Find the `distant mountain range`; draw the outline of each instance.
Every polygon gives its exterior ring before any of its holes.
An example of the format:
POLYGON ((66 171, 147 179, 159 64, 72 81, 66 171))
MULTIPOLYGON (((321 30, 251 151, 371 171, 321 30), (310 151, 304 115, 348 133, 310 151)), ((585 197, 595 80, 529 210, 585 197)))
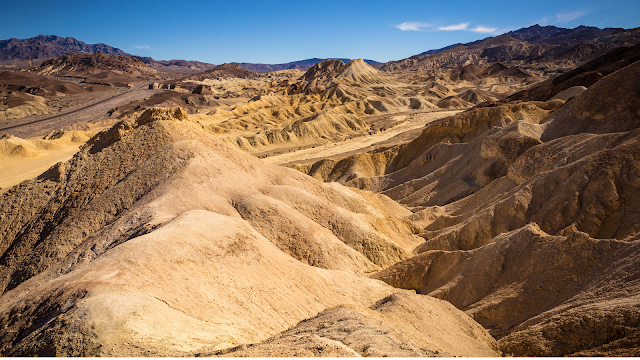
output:
MULTIPOLYGON (((309 59, 279 64, 269 64, 247 63, 233 63, 238 65, 241 67, 254 72, 265 72, 285 70, 292 69, 296 69, 304 71, 308 70, 316 64, 328 59, 326 58, 313 58, 309 59)), ((373 60, 363 59, 366 63, 375 67, 380 67, 385 64, 373 60)), ((346 63, 354 59, 336 58, 336 59, 346 63)))
POLYGON ((632 46, 640 43, 640 28, 626 30, 615 28, 598 29, 594 27, 580 26, 573 29, 534 25, 497 36, 487 38, 464 44, 455 44, 439 49, 430 50, 401 60, 388 62, 380 69, 384 71, 434 71, 440 69, 454 69, 471 64, 482 67, 486 67, 497 62, 511 62, 515 65, 538 64, 547 63, 556 67, 568 68, 577 66, 604 54, 616 48, 632 46))
POLYGON ((189 74, 194 73, 198 73, 209 70, 215 67, 216 65, 199 61, 177 60, 156 60, 150 57, 143 57, 135 55, 131 56, 143 62, 149 67, 159 71, 177 73, 189 74))
MULTIPOLYGON (((616 47, 634 45, 640 40, 640 29, 625 30, 620 28, 603 28, 580 26, 570 29, 553 26, 534 25, 500 35, 462 44, 458 43, 438 49, 429 50, 406 59, 382 63, 372 60, 363 60, 377 69, 392 70, 422 68, 426 70, 439 67, 449 68, 463 66, 469 63, 481 66, 495 62, 516 60, 521 61, 543 61, 560 59, 564 61, 579 63, 592 59, 616 47)), ((159 71, 186 74, 194 74, 212 69, 216 65, 197 61, 175 60, 160 61, 149 57, 136 56, 105 44, 88 44, 70 37, 65 38, 53 35, 40 35, 27 39, 18 39, 0 40, 0 64, 13 64, 19 67, 30 67, 41 64, 45 60, 59 57, 71 52, 86 53, 95 53, 100 52, 110 55, 118 55, 131 56, 145 63, 151 68, 159 71)), ((232 63, 253 72, 266 72, 292 69, 307 70, 326 58, 314 58, 279 64, 244 63, 232 63)), ((346 63, 352 60, 339 58, 346 63)))
POLYGON ((112 47, 102 43, 90 45, 70 37, 65 38, 53 35, 40 35, 27 39, 18 39, 14 38, 7 40, 0 40, 0 62, 15 61, 20 61, 56 58, 71 52, 84 53, 94 53, 101 52, 108 55, 123 55, 128 56, 131 55, 117 48, 112 47))
MULTIPOLYGON (((40 64, 44 60, 53 59, 72 52, 81 53, 96 53, 100 52, 109 55, 116 55, 131 56, 143 62, 153 69, 166 72, 183 73, 197 73, 215 68, 214 64, 197 61, 177 60, 156 60, 150 57, 143 57, 126 53, 120 49, 103 44, 87 44, 72 37, 65 38, 53 35, 40 35, 27 39, 18 39, 0 40, 0 63, 7 64, 25 62, 32 62, 22 65, 26 67, 40 64)), ((236 63, 241 67, 254 72, 265 72, 292 69, 306 70, 326 59, 314 58, 304 60, 280 64, 236 63)), ((365 60, 368 64, 380 67, 384 64, 371 60, 365 60)), ((352 59, 340 59, 346 63, 352 59)))
MULTIPOLYGON (((537 44, 539 43, 552 45, 569 44, 578 43, 613 34, 614 32, 624 30, 623 28, 606 28, 602 29, 595 27, 581 26, 571 29, 553 26, 541 26, 537 24, 535 25, 508 32, 504 34, 516 39, 526 41, 531 44, 537 44)), ((459 46, 465 46, 467 47, 481 43, 495 37, 489 37, 482 39, 467 43, 457 43, 438 49, 429 50, 417 55, 429 55, 434 54, 459 46)))

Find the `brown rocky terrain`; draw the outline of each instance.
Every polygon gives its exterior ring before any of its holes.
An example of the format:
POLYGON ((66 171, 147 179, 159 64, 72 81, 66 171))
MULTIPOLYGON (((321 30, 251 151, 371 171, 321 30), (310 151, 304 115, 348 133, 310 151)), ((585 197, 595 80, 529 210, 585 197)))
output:
POLYGON ((10 62, 40 59, 47 59, 56 58, 72 52, 79 53, 102 53, 110 55, 115 55, 128 56, 128 54, 119 49, 103 44, 95 44, 91 45, 70 37, 65 38, 53 35, 39 35, 35 37, 27 39, 18 39, 0 40, 0 61, 5 63, 10 62))
POLYGON ((176 60, 156 60, 150 57, 131 56, 141 61, 151 68, 161 72, 165 72, 183 74, 188 74, 199 73, 215 67, 215 65, 198 61, 176 60))
POLYGON ((640 41, 640 29, 620 30, 614 32, 591 30, 576 32, 564 32, 565 37, 558 33, 552 39, 541 36, 535 37, 520 36, 513 32, 467 44, 461 44, 433 52, 427 52, 401 60, 388 62, 381 70, 393 72, 400 71, 434 71, 446 68, 457 68, 470 64, 483 67, 496 62, 510 63, 521 66, 528 65, 542 66, 552 69, 569 69, 591 60, 616 48, 637 45, 640 41), (585 36, 585 32, 594 35, 601 35, 597 37, 589 35, 585 36), (522 39, 530 39, 530 42, 522 39))
POLYGON ((640 60, 640 44, 629 47, 620 47, 608 53, 598 57, 580 66, 529 89, 523 90, 512 95, 506 98, 504 102, 515 100, 536 100, 545 101, 559 93, 573 87, 578 86, 589 87, 605 76, 611 73, 640 60))
POLYGON ((114 86, 131 86, 128 84, 145 81, 158 77, 158 72, 150 68, 141 61, 130 56, 113 55, 109 55, 102 53, 88 54, 82 53, 70 53, 60 57, 43 62, 40 66, 30 69, 29 72, 34 74, 43 75, 83 78, 83 83, 102 84, 114 86))
POLYGON ((215 67, 211 69, 188 77, 183 80, 201 81, 207 79, 237 78, 242 78, 242 79, 259 77, 259 75, 246 69, 242 68, 237 64, 223 64, 215 67))
POLYGON ((52 112, 51 106, 58 100, 68 95, 99 92, 108 90, 106 87, 97 85, 79 84, 73 82, 57 80, 48 77, 10 71, 4 71, 0 73, 0 120, 6 120, 17 119, 32 115, 48 114, 52 112))

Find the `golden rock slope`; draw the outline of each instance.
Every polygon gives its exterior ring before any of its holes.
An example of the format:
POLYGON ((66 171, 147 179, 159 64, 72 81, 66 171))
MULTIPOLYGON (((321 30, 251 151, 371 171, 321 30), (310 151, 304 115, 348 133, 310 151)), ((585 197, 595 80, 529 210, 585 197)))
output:
MULTIPOLYGON (((409 258, 412 249, 425 241, 414 235, 411 223, 401 218, 411 213, 384 196, 319 182, 297 171, 264 163, 219 141, 179 110, 150 110, 135 121, 122 122, 96 135, 72 160, 54 166, 37 179, 21 183, 3 194, 0 206, 2 296, 0 300, 1 335, 0 350, 4 355, 109 355, 114 356, 193 355, 266 340, 325 310, 331 316, 333 307, 352 309, 353 325, 362 328, 407 333, 404 337, 357 337, 338 345, 341 327, 309 341, 333 345, 343 353, 407 354, 496 355, 495 341, 473 320, 447 303, 412 293, 401 292, 382 282, 360 276, 409 258), (431 324, 428 317, 392 316, 406 307, 419 314, 423 308, 448 321, 431 324)), ((279 348, 271 354, 290 354, 291 348, 279 348)), ((297 339, 302 349, 309 347, 305 339, 297 339)), ((291 341, 290 333, 281 334, 291 341)))
MULTIPOLYGON (((426 242, 413 250, 415 256, 370 276, 397 287, 411 289, 449 301, 473 317, 499 339, 500 348, 507 354, 533 356, 594 355, 637 355, 640 312, 638 305, 640 271, 637 266, 640 210, 640 184, 637 180, 640 172, 640 106, 638 102, 640 63, 636 62, 604 78, 552 113, 542 108, 552 108, 551 103, 534 103, 477 109, 427 125, 420 137, 384 159, 384 173, 377 176, 362 176, 356 162, 329 175, 351 186, 372 189, 412 208, 414 212, 410 217, 426 242), (523 112, 516 119, 503 116, 516 109, 523 112)), ((364 154, 372 159, 379 154, 364 154)))

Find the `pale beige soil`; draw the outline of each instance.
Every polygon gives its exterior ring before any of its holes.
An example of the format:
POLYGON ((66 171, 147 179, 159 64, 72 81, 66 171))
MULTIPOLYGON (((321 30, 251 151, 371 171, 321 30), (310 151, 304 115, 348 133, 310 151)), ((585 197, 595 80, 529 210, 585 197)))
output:
POLYGON ((68 161, 89 138, 95 134, 97 130, 90 131, 76 130, 58 131, 46 140, 39 137, 24 139, 11 136, 0 138, 0 193, 21 182, 36 177, 44 172, 56 163, 68 161))
POLYGON ((58 162, 64 162, 71 158, 78 150, 80 144, 75 144, 61 150, 54 150, 46 152, 43 156, 32 158, 15 158, 3 156, 0 157, 0 167, 2 174, 0 177, 0 193, 13 186, 18 184, 23 181, 36 177, 44 172, 52 165, 58 162))

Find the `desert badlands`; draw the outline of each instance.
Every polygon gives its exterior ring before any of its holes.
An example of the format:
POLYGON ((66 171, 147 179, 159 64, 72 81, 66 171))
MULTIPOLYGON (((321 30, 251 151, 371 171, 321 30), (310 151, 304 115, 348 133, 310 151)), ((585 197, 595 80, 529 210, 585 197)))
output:
MULTIPOLYGON (((40 62, 0 72, 0 352, 2 356, 331 356, 407 357, 412 356, 640 356, 640 44, 640 30, 590 30, 590 38, 544 35, 533 27, 384 64, 369 61, 328 59, 302 65, 214 64, 180 61, 160 62, 102 47, 94 52, 78 41, 76 52, 59 52, 40 62)), ((32 38, 58 50, 62 37, 32 38)))

